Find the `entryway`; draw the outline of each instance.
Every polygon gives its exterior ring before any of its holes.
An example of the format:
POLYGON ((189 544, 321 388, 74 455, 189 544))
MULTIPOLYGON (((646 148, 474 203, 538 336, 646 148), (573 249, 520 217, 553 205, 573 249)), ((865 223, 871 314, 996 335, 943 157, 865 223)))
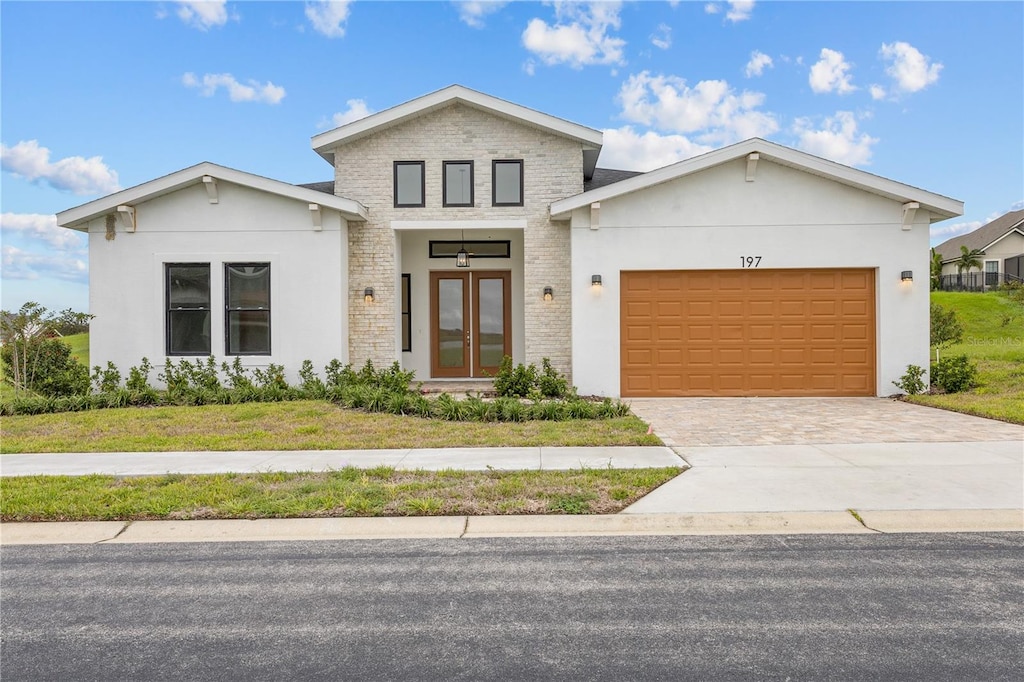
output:
POLYGON ((504 355, 512 355, 511 326, 511 271, 436 271, 430 273, 431 338, 431 377, 479 377, 496 374, 504 355))

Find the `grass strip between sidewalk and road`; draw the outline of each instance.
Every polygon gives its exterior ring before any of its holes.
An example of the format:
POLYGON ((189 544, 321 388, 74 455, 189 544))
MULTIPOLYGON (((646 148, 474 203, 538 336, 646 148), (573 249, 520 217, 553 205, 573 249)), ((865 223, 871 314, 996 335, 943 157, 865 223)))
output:
POLYGON ((349 410, 324 401, 296 401, 292 402, 188 407, 125 408, 69 413, 4 417, 0 452, 7 454, 22 453, 286 450, 308 450, 473 447, 604 446, 662 445, 644 422, 634 416, 596 420, 501 422, 458 422, 349 410))
POLYGON ((536 514, 604 514, 617 512, 682 472, 682 468, 624 469, 585 469, 566 471, 402 471, 383 466, 372 469, 345 468, 323 473, 278 473, 118 477, 105 475, 13 477, 0 480, 0 520, 7 522, 32 521, 70 521, 228 519, 536 514))

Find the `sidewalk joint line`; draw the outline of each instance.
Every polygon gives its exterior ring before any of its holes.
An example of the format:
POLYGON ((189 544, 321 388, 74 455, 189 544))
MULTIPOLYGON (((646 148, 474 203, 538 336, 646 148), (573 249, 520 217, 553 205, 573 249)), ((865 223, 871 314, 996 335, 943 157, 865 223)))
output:
POLYGON ((884 531, 868 526, 863 519, 856 510, 850 508, 846 511, 864 527, 877 533, 881 534, 885 534, 884 531))
POLYGON ((457 539, 462 539, 467 535, 469 523, 470 519, 468 515, 464 517, 464 525, 461 533, 457 539))
POLYGON ((127 520, 124 524, 120 530, 112 537, 97 541, 97 542, 93 544, 102 544, 114 540, 120 536, 131 526, 133 522, 132 520, 127 520))

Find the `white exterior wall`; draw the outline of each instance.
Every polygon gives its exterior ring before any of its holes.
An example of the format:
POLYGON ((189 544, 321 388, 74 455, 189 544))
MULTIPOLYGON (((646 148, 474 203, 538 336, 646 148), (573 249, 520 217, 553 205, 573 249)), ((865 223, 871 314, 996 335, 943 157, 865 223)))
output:
MULTIPOLYGON (((325 364, 335 358, 347 363, 347 328, 346 291, 347 222, 335 211, 323 207, 323 230, 313 231, 308 203, 218 181, 219 204, 210 204, 205 188, 200 184, 136 205, 137 232, 126 233, 118 225, 115 239, 107 241, 104 217, 89 224, 90 312, 97 317, 91 322, 90 365, 115 363, 123 375, 145 355, 156 368, 162 368, 166 357, 165 262, 209 262, 211 267, 211 351, 218 361, 234 360, 225 356, 224 262, 269 262, 271 266, 271 356, 240 356, 246 367, 265 367, 271 363, 282 365, 293 383, 303 360, 310 359, 320 374, 325 364)), ((150 380, 156 384, 156 370, 150 380)))
POLYGON ((876 305, 876 383, 878 396, 897 392, 891 383, 904 374, 908 363, 928 367, 929 272, 928 267, 929 215, 919 209, 911 230, 902 230, 902 203, 761 159, 754 182, 745 182, 746 159, 740 159, 664 184, 601 202, 598 230, 590 230, 590 208, 575 210, 571 224, 573 285, 572 320, 574 381, 582 394, 620 395, 620 303, 619 272, 625 270, 740 269, 740 256, 761 256, 760 269, 801 268, 871 268, 875 270, 876 305), (601 274, 604 284, 599 290, 589 286, 592 274, 601 274), (900 283, 902 270, 914 271, 914 283, 900 283))

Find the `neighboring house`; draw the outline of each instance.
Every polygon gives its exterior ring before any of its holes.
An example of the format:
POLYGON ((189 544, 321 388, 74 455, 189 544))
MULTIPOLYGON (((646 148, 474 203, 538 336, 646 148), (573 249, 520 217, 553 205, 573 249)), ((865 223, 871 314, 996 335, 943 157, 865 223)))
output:
POLYGON ((284 365, 292 378, 305 358, 320 368, 334 357, 358 367, 370 359, 379 367, 398 361, 420 379, 486 377, 505 355, 530 364, 549 358, 584 393, 611 396, 678 395, 887 395, 909 364, 928 365, 928 225, 963 213, 961 202, 755 138, 645 174, 598 168, 601 132, 454 85, 314 137, 311 146, 334 168, 334 182, 295 186, 206 162, 60 213, 58 224, 89 233, 93 365, 111 360, 124 369, 146 355, 158 365, 167 356, 239 356, 246 366, 284 365))
POLYGON ((935 251, 941 255, 943 261, 942 276, 942 288, 964 288, 974 290, 993 288, 1005 281, 1024 281, 1024 210, 1009 212, 967 234, 952 238, 935 247, 935 251), (972 252, 976 249, 983 253, 977 259, 982 262, 981 272, 976 270, 959 272, 957 265, 962 253, 961 246, 972 252))

